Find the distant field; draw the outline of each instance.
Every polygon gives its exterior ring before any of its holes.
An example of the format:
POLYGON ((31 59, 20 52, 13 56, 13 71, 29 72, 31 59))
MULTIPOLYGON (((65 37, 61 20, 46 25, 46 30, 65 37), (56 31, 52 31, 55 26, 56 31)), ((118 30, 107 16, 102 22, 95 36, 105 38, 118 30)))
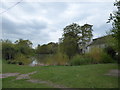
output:
MULTIPOLYGON (((37 73, 30 75, 31 79, 44 80, 42 81, 50 82, 54 84, 63 85, 69 88, 117 88, 118 86, 118 77, 114 76, 108 76, 103 74, 105 74, 109 72, 109 71, 113 69, 117 69, 118 67, 118 65, 114 64, 100 64, 90 65, 72 66, 38 66, 34 67, 24 66, 12 65, 3 63, 3 73, 13 73, 11 72, 20 73, 27 73, 35 71, 37 71, 37 73)), ((50 88, 51 86, 45 84, 35 83, 27 82, 26 79, 16 80, 14 79, 17 77, 13 76, 15 77, 11 77, 5 78, 3 80, 3 88, 37 88, 50 88)))

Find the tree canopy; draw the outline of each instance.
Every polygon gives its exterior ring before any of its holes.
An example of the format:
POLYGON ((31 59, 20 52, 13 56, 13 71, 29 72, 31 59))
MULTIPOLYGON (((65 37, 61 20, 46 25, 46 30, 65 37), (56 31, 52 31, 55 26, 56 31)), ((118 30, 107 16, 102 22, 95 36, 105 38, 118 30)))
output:
POLYGON ((61 51, 69 56, 69 58, 70 58, 76 54, 77 53, 84 53, 84 48, 88 45, 91 40, 92 36, 92 25, 86 24, 85 24, 82 26, 78 25, 80 24, 72 23, 74 24, 71 24, 67 26, 63 29, 63 33, 64 31, 62 38, 60 40, 60 45, 61 51))

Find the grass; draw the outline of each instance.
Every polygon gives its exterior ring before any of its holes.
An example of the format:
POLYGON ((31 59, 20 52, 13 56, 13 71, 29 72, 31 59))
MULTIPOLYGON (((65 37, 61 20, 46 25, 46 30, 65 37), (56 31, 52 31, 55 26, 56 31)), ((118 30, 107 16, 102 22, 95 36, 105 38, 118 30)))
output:
POLYGON ((58 84, 62 84, 68 87, 73 88, 109 88, 107 87, 112 88, 112 87, 117 88, 118 86, 118 79, 117 77, 109 76, 105 76, 104 74, 108 72, 111 69, 116 69, 117 67, 116 65, 110 64, 98 64, 96 65, 91 65, 75 66, 53 66, 45 67, 41 68, 40 72, 39 72, 36 74, 32 75, 32 78, 40 79, 44 80, 48 80, 58 84))
MULTIPOLYGON (((24 66, 12 65, 3 63, 3 73, 14 72, 23 73, 27 73, 35 71, 39 71, 31 76, 32 79, 44 80, 47 81, 57 84, 63 85, 69 88, 118 88, 118 77, 110 76, 103 75, 109 72, 109 70, 113 69, 117 69, 118 67, 118 65, 114 64, 98 64, 90 65, 72 66, 38 66, 34 67, 24 66)), ((15 77, 10 77, 8 78, 3 79, 3 88, 8 88, 6 87, 13 88, 19 88, 23 87, 34 88, 46 88, 51 86, 46 86, 46 85, 27 82, 26 80, 15 80, 15 77)))
POLYGON ((10 78, 5 78, 3 79, 2 88, 52 88, 52 87, 42 84, 32 83, 22 79, 23 80, 15 80, 15 77, 8 77, 10 78))

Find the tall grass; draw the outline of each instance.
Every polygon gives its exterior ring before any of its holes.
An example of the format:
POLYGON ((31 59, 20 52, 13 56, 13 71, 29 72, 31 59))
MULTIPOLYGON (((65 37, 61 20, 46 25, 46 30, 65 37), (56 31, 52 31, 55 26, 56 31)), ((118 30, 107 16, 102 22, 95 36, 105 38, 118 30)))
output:
POLYGON ((74 56, 70 61, 70 65, 78 65, 91 64, 93 63, 93 59, 88 57, 85 55, 78 55, 78 54, 74 56))
POLYGON ((91 58, 92 58, 94 63, 112 63, 113 61, 112 57, 106 53, 103 49, 99 48, 92 48, 90 52, 86 54, 91 58))
POLYGON ((45 59, 47 59, 46 62, 47 60, 46 64, 49 65, 67 65, 67 64, 69 60, 67 55, 60 53, 58 53, 52 56, 50 56, 45 59))

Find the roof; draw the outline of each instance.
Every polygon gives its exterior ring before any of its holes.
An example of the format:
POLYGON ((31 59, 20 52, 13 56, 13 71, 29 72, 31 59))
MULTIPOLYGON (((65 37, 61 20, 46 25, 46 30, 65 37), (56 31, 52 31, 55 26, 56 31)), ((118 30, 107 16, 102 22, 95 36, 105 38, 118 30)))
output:
POLYGON ((88 46, 95 45, 106 44, 108 39, 110 36, 111 35, 106 35, 108 36, 104 36, 97 38, 93 39, 93 42, 88 46))

